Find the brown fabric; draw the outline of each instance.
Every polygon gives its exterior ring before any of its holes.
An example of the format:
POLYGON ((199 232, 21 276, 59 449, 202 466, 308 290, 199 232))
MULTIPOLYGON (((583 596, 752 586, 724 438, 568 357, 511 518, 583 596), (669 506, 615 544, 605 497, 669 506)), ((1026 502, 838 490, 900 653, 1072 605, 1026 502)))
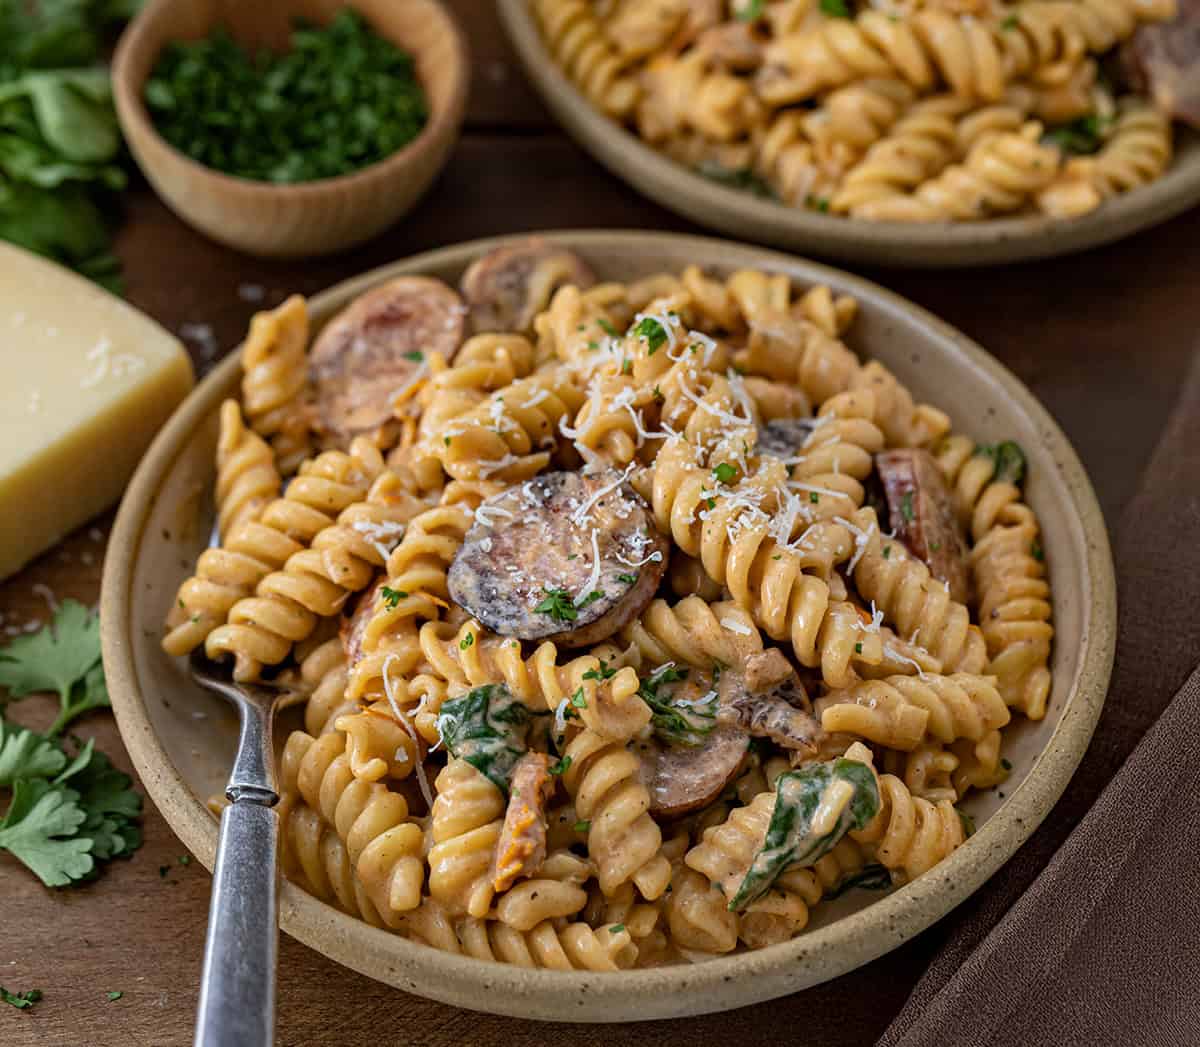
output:
POLYGON ((1008 865, 943 924, 944 945, 881 1040, 880 1047, 943 1047, 947 1045, 1141 1045, 1195 1047, 1200 1041, 1200 721, 1200 637, 1200 372, 1198 359, 1136 496, 1120 521, 1114 553, 1118 576, 1120 624, 1113 680, 1099 727, 1076 777, 1046 822, 1008 865))

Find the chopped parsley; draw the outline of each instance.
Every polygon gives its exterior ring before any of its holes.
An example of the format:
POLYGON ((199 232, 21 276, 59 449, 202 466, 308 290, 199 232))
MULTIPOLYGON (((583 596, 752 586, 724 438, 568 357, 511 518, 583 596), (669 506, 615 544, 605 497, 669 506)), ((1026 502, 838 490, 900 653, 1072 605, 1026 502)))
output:
POLYGON ((406 591, 391 588, 385 584, 380 590, 380 595, 386 606, 390 609, 395 609, 401 600, 407 598, 408 594, 406 591))
POLYGON ((614 924, 609 927, 609 931, 614 934, 618 934, 625 931, 625 924, 614 924))
POLYGON ((849 19, 852 18, 852 13, 845 0, 820 0, 819 6, 821 11, 825 14, 830 17, 849 19))
POLYGON ((627 375, 632 372, 632 360, 626 358, 622 360, 621 371, 622 374, 627 375))
POLYGON ((574 707, 580 709, 587 708, 587 703, 583 687, 581 685, 570 697, 570 704, 574 707))
POLYGON ((631 585, 637 582, 637 574, 622 573, 622 574, 617 575, 617 580, 623 583, 631 585))
POLYGON ((614 326, 605 318, 601 318, 596 321, 603 331, 612 337, 616 337, 618 333, 614 326))
POLYGON ((745 22, 750 22, 757 21, 763 14, 765 0, 745 0, 745 2, 739 5, 735 11, 735 17, 739 20, 745 22))
MULTIPOLYGON (((713 182, 765 199, 778 199, 777 195, 769 184, 760 177, 750 168, 728 168, 710 161, 699 163, 695 169, 698 174, 713 182)), ((692 346, 692 351, 696 352, 698 347, 692 346)))
MULTIPOLYGON (((818 196, 809 193, 805 198, 804 203, 806 208, 817 211, 821 213, 828 213, 830 206, 830 201, 828 197, 818 196)), ((841 0, 836 1, 841 3, 841 0)))
POLYGON ((731 463, 721 462, 713 470, 715 478, 719 483, 728 485, 737 477, 737 469, 731 463))
POLYGON ((1026 457, 1020 445, 1016 441, 1007 440, 991 445, 979 445, 975 452, 976 456, 984 457, 990 459, 995 467, 993 477, 996 482, 1008 483, 1018 486, 1022 483, 1027 468, 1026 457))
POLYGON ((419 362, 423 361, 424 357, 423 353, 419 350, 413 350, 403 354, 404 358, 414 362, 419 362))
POLYGON ((123 997, 123 991, 109 991, 105 994, 108 1002, 115 1002, 119 1000, 123 997))
POLYGON ((856 642, 854 649, 856 654, 862 654, 863 650, 863 646, 862 642, 856 642))
POLYGON ((0 985, 0 1000, 22 1010, 26 1010, 31 1008, 42 999, 43 993, 38 989, 12 992, 0 985))
POLYGON ((451 437, 445 436, 443 439, 444 445, 448 447, 451 445, 451 437))
POLYGON ((570 767, 573 761, 571 756, 567 755, 557 761, 548 768, 548 773, 553 776, 559 776, 565 773, 570 767))
POLYGON ((578 618, 578 612, 574 605, 570 594, 567 590, 560 588, 547 589, 543 587, 545 598, 534 607, 535 612, 549 615, 553 620, 561 622, 573 622, 578 618))
POLYGON ((630 329, 630 334, 641 338, 646 341, 648 348, 648 355, 652 355, 668 341, 667 331, 659 321, 651 317, 644 317, 630 329))
POLYGON ((905 492, 901 500, 900 509, 900 513, 903 519, 907 522, 913 522, 915 515, 913 505, 913 493, 911 490, 905 492))
POLYGON ((590 820, 580 820, 573 824, 573 831, 581 833, 588 833, 591 824, 590 820))
POLYGON ((820 497, 817 492, 810 492, 809 497, 810 503, 815 504, 819 504, 820 497))
POLYGON ((1031 554, 1034 559, 1039 562, 1044 562, 1044 553, 1039 540, 1035 539, 1031 546, 1031 554))
POLYGON ((1006 771, 1011 771, 1012 765, 1010 761, 1006 758, 1002 757, 1000 761, 1002 768, 1006 771))
POLYGON ((1016 13, 1009 13, 1000 23, 1000 28, 1003 30, 1010 31, 1016 28, 1018 24, 1018 18, 1016 13))
POLYGON ((578 609, 582 609, 603 598, 604 595, 602 591, 596 590, 592 590, 578 605, 578 609))
POLYGON ((884 559, 889 559, 890 555, 891 547, 892 546, 888 545, 884 547, 882 553, 884 559))
POLYGON ((969 838, 975 834, 976 830, 976 824, 973 817, 969 814, 957 808, 955 809, 962 824, 965 836, 969 838))
POLYGON ((715 509, 716 505, 716 499, 712 497, 705 498, 705 503, 708 509, 711 510, 715 509))
POLYGON ((608 666, 603 660, 600 660, 598 669, 589 669, 583 673, 582 678, 586 680, 596 680, 600 681, 609 679, 616 675, 617 670, 608 666))
POLYGON ((473 646, 475 638, 473 633, 468 632, 461 640, 459 644, 460 650, 466 650, 473 646))

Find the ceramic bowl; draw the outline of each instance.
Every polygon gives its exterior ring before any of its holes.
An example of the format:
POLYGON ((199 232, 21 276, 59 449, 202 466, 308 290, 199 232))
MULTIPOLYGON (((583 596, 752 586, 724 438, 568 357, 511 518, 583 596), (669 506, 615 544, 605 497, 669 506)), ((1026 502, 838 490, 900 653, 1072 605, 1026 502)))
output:
POLYGON ((415 204, 445 163, 461 125, 468 90, 469 66, 465 41, 452 16, 435 0, 296 0, 251 4, 234 0, 151 0, 124 32, 115 53, 112 72, 116 108, 124 135, 143 173, 164 201, 185 221, 213 239, 247 253, 267 257, 300 257, 332 252, 365 241, 395 222, 415 204), (167 143, 156 131, 142 100, 142 88, 167 42, 200 39, 222 24, 244 47, 285 47, 293 18, 325 24, 346 5, 360 11, 375 31, 412 54, 428 101, 429 119, 420 134, 401 150, 357 172, 313 182, 279 185, 229 176, 197 163, 167 143))
MULTIPOLYGON (((338 962, 399 988, 459 1006, 539 1019, 612 1022, 688 1015, 747 1005, 812 986, 868 962, 920 932, 969 896, 1009 858, 1040 823, 1062 792, 1087 747, 1106 693, 1113 653, 1116 615, 1113 569, 1103 519, 1084 469, 1058 425, 1020 382, 981 348, 936 318, 882 288, 837 270, 762 249, 702 238, 639 232, 547 233, 548 238, 577 250, 602 279, 626 280, 695 262, 717 275, 748 266, 787 273, 801 286, 822 281, 862 303, 848 342, 861 353, 881 359, 917 396, 949 411, 957 428, 982 441, 1015 438, 1029 455, 1027 498, 1041 518, 1055 612, 1054 685, 1045 721, 1017 723, 1006 732, 1006 755, 1014 766, 1002 800, 995 790, 974 796, 966 805, 979 831, 933 871, 886 895, 856 890, 815 909, 812 926, 790 943, 703 963, 605 975, 528 970, 435 952, 348 917, 287 883, 282 890, 282 929, 338 962)), ((207 867, 213 863, 218 828, 203 801, 223 789, 235 747, 236 723, 229 708, 190 683, 183 664, 164 655, 159 646, 163 617, 209 535, 218 404, 237 390, 239 361, 233 354, 201 384, 162 430, 128 489, 111 537, 105 565, 101 615, 106 673, 121 733, 147 790, 176 833, 207 867)), ((437 250, 365 274, 314 297, 309 306, 317 327, 351 299, 394 275, 422 273, 454 282, 473 260, 504 242, 498 238, 437 250)))
POLYGON ((596 109, 565 75, 546 49, 527 0, 496 0, 501 19, 530 80, 566 131, 613 173, 657 203, 701 225, 733 236, 847 261, 917 268, 987 265, 1056 256, 1111 242, 1170 218, 1200 202, 1200 137, 1176 127, 1176 156, 1164 176, 1146 187, 1111 199, 1092 213, 1072 220, 1054 220, 1044 216, 1026 216, 965 223, 883 223, 849 219, 785 205, 724 186, 691 171, 645 144, 641 139, 596 109))

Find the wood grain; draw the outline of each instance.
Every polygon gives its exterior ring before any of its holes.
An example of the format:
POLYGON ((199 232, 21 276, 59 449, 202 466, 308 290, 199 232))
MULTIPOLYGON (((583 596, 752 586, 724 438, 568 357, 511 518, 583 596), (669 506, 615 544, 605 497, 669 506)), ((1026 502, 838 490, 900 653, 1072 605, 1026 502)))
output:
MULTIPOLYGON (((423 205, 388 232, 354 252, 313 262, 283 263, 250 259, 204 239, 177 220, 145 187, 131 192, 118 249, 126 268, 129 300, 185 338, 201 371, 238 341, 252 312, 294 290, 308 293, 385 261, 458 240, 527 229, 608 226, 694 230, 610 177, 546 123, 544 112, 520 82, 487 0, 455 0, 450 4, 469 34, 476 72, 467 133, 423 205), (505 67, 505 75, 488 73, 489 62, 505 67)), ((961 327, 1020 375, 1058 418, 1088 467, 1110 524, 1132 494, 1193 356, 1200 311, 1194 275, 1200 268, 1200 211, 1119 244, 1072 258, 1007 269, 945 273, 863 272, 961 327)), ((180 865, 183 849, 155 810, 146 811, 144 848, 85 887, 49 892, 5 855, 0 855, 5 904, 0 923, 0 983, 13 990, 39 987, 46 998, 29 1013, 0 1006, 0 1043, 8 1047, 176 1046, 190 1043, 210 880, 198 864, 180 865), (125 995, 108 1003, 110 989, 125 995)), ((546 1026, 459 1011, 397 992, 340 968, 288 938, 281 946, 280 1045, 518 1045, 551 1042, 569 1047, 611 1044, 723 1047, 740 1042, 775 1042, 784 1028, 790 1043, 834 1046, 869 1044, 889 1022, 942 939, 937 926, 882 959, 833 983, 759 1008, 691 1020, 621 1027, 546 1026)), ((32 590, 37 583, 92 604, 97 599, 103 543, 90 535, 90 524, 0 588, 0 630, 47 617, 46 600, 32 590)), ((96 714, 80 726, 125 770, 130 768, 111 717, 96 714)), ((49 723, 52 702, 35 698, 14 707, 15 719, 34 725, 49 723)))

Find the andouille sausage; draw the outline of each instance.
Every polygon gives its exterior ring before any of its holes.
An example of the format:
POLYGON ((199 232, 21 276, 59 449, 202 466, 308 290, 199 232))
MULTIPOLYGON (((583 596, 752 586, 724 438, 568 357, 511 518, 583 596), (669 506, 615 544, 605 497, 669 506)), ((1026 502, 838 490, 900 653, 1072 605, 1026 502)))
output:
POLYGON ((1173 118, 1200 130, 1200 0, 1178 0, 1178 14, 1171 21, 1143 24, 1123 47, 1121 53, 1122 66, 1135 89, 1150 96, 1158 107, 1173 118))
POLYGON ((545 859, 547 844, 547 820, 545 808, 554 790, 554 779, 549 772, 550 758, 544 753, 531 751, 522 756, 514 766, 510 784, 509 798, 502 830, 496 847, 493 872, 493 886, 496 892, 506 891, 519 877, 535 875, 545 859))
POLYGON ((970 593, 966 538, 956 513, 953 499, 935 459, 927 451, 920 449, 897 449, 875 455, 876 468, 883 485, 892 529, 912 554, 925 562, 933 576, 946 583, 953 599, 966 603, 970 593))
POLYGON ((718 721, 737 725, 753 736, 769 738, 782 747, 804 753, 815 753, 824 733, 819 721, 813 716, 807 695, 792 665, 778 649, 770 648, 750 656, 741 670, 727 669, 721 673, 718 688, 719 698, 718 721))
POLYGON ((547 307, 553 294, 561 285, 572 284, 584 289, 595 283, 594 274, 584 261, 572 251, 536 236, 518 243, 497 248, 478 259, 466 270, 459 284, 470 311, 470 324, 472 332, 527 332, 532 330, 534 318, 547 307))
POLYGON ((669 543, 657 529, 647 505, 620 474, 612 470, 588 475, 571 471, 543 474, 483 501, 447 576, 450 596, 494 633, 526 640, 550 640, 568 647, 591 645, 604 640, 639 615, 654 596, 667 565, 669 543))
POLYGON ((428 354, 436 352, 450 363, 464 338, 466 308, 456 292, 438 279, 419 276, 405 276, 394 279, 358 297, 328 323, 317 338, 309 355, 309 373, 320 425, 333 436, 348 442, 353 436, 372 431, 392 418, 395 394, 414 379, 428 354))

